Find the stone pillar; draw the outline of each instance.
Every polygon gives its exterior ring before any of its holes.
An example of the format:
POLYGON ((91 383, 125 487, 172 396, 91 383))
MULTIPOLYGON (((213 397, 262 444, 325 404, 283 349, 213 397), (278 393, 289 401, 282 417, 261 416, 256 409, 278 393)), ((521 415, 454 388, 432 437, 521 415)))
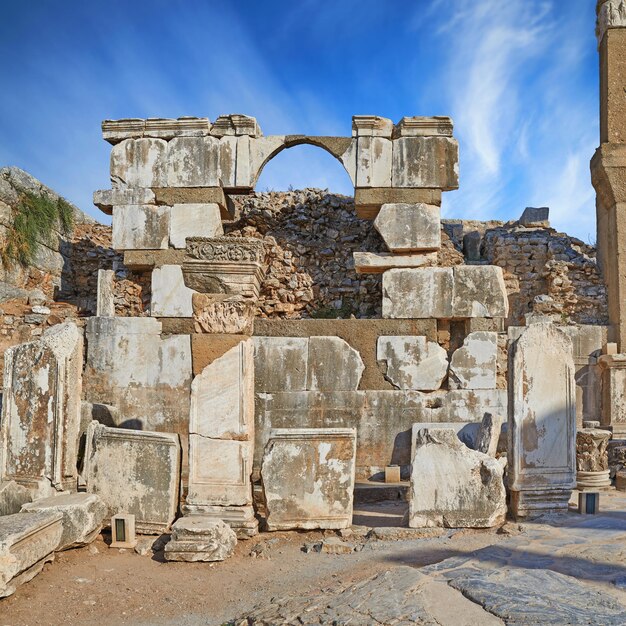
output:
POLYGON ((612 431, 614 438, 626 438, 626 354, 607 354, 599 357, 598 361, 602 374, 602 403, 601 426, 612 431))
POLYGON ((577 488, 581 490, 588 489, 594 490, 611 487, 609 472, 607 447, 611 436, 611 432, 599 428, 600 422, 584 422, 584 428, 577 432, 576 445, 577 488))
POLYGON ((110 317, 115 316, 114 283, 115 272, 112 270, 106 270, 98 269, 97 290, 97 306, 96 315, 110 317))
POLYGON ((574 367, 571 341, 567 335, 549 323, 541 322, 530 325, 509 348, 509 363, 508 476, 511 512, 515 518, 532 517, 546 513, 567 511, 571 491, 576 485, 576 461, 575 448, 576 426, 574 367))
POLYGON ((626 83, 626 4, 616 0, 600 0, 597 5, 598 19, 597 25, 600 59, 600 145, 591 161, 592 182, 596 190, 597 234, 598 261, 607 285, 611 331, 610 340, 617 342, 620 351, 626 351, 626 271, 620 261, 626 254, 626 167, 626 101, 623 90, 626 83))

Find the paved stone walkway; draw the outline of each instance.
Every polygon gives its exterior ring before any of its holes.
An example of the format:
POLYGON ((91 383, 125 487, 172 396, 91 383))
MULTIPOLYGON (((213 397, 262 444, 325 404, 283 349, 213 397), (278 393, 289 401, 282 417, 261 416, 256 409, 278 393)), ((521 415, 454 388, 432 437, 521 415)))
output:
POLYGON ((509 523, 503 530, 512 534, 500 543, 460 557, 452 557, 420 569, 400 565, 346 588, 326 590, 311 596, 277 598, 232 622, 238 626, 249 625, 314 624, 403 626, 408 624, 450 626, 506 624, 511 625, 584 625, 623 626, 626 622, 626 495, 614 492, 601 496, 602 513, 595 516, 582 516, 573 512, 563 516, 547 516, 536 521, 520 525, 509 523))

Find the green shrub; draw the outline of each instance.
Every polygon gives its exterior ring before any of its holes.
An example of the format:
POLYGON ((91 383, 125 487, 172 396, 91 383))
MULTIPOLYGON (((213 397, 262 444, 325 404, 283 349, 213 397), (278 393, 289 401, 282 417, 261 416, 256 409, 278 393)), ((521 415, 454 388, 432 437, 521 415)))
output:
POLYGON ((52 238, 54 230, 59 230, 63 235, 70 236, 74 223, 74 214, 71 205, 62 198, 55 200, 51 198, 46 194, 37 194, 29 191, 19 190, 19 201, 13 208, 13 223, 8 230, 7 241, 0 252, 0 256, 4 265, 9 267, 16 262, 24 266, 32 263, 40 243, 53 243, 52 238))

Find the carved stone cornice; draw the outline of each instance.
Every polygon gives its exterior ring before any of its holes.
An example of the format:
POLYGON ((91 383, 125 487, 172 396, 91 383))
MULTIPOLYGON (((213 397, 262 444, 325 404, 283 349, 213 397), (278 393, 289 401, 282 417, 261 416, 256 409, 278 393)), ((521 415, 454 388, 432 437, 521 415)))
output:
POLYGON ((608 28, 622 27, 626 27, 626 0, 598 0, 597 7, 596 34, 598 41, 599 46, 608 28))

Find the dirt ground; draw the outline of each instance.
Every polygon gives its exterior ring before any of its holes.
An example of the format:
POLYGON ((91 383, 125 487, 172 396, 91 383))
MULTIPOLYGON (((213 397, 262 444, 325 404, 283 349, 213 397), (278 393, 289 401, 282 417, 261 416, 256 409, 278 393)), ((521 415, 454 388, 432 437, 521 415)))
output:
POLYGON ((44 571, 30 582, 21 586, 14 595, 0 602, 0 626, 29 626, 71 624, 107 626, 126 624, 194 624, 220 625, 276 595, 299 594, 339 586, 400 564, 419 567, 498 542, 502 536, 492 531, 452 531, 442 537, 395 541, 365 540, 362 551, 337 555, 302 551, 304 544, 321 540, 325 535, 320 532, 265 533, 246 541, 240 541, 232 558, 222 563, 166 563, 160 552, 143 557, 131 550, 112 549, 107 546, 108 536, 103 535, 91 546, 57 554, 56 561, 45 566, 44 571), (267 554, 259 557, 250 556, 252 549, 260 544, 267 554))

